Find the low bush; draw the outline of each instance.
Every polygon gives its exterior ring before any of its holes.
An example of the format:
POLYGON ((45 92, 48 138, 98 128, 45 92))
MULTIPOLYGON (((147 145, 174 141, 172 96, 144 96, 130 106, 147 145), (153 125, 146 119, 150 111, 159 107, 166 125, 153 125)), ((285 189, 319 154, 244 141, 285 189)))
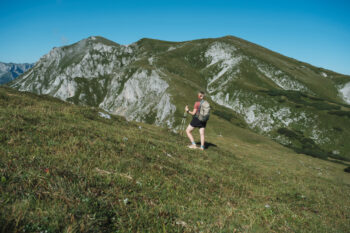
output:
POLYGON ((335 115, 342 117, 349 117, 350 119, 350 111, 344 111, 338 110, 340 111, 328 111, 328 114, 335 115))

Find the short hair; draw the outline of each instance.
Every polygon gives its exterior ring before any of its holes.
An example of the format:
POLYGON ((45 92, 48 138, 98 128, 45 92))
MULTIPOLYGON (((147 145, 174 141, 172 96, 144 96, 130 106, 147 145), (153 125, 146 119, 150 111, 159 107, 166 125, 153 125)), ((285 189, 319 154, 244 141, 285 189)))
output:
POLYGON ((203 95, 205 95, 205 93, 206 92, 202 91, 197 92, 203 95))

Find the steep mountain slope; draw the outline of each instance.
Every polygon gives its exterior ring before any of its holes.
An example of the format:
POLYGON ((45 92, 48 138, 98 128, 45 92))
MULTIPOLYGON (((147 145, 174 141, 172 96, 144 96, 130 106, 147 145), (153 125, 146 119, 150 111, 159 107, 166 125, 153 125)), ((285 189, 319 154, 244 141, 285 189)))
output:
POLYGON ((142 123, 129 122, 118 116, 101 114, 101 109, 74 105, 51 97, 0 87, 0 232, 345 232, 349 230, 350 183, 349 174, 344 172, 344 165, 296 154, 267 138, 213 116, 223 130, 221 136, 208 127, 208 149, 204 151, 186 149, 187 139, 166 129, 142 123))
MULTIPOLYGON (((42 57, 30 71, 9 85, 12 87, 41 94, 48 94, 78 104, 100 107, 110 112, 125 116, 130 120, 136 120, 168 127, 179 130, 184 105, 195 101, 196 90, 205 90, 217 116, 227 120, 235 119, 242 124, 259 133, 270 137, 282 144, 290 147, 299 152, 325 158, 350 159, 350 146, 347 142, 350 137, 350 116, 349 97, 350 77, 342 75, 291 59, 235 37, 228 36, 223 38, 189 41, 176 43, 149 39, 143 39, 126 47, 100 37, 90 37, 72 45, 54 49, 48 54, 42 57)), ((213 120, 211 125, 215 127, 217 121, 213 120)))
POLYGON ((33 67, 34 64, 24 63, 23 64, 7 63, 0 62, 0 85, 3 84, 7 83, 13 80, 23 73, 25 72, 32 67, 33 67))

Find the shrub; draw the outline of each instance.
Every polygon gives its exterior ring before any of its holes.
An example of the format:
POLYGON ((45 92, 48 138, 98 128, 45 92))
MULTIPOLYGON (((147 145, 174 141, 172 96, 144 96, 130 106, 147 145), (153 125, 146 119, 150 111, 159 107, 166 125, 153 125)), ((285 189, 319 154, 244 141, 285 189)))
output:
POLYGON ((291 139, 298 139, 298 135, 293 131, 286 128, 279 128, 277 131, 278 133, 286 136, 291 139))
POLYGON ((236 117, 236 116, 228 111, 224 111, 218 110, 215 109, 213 112, 213 114, 219 116, 219 117, 224 119, 228 121, 231 121, 231 119, 235 119, 236 117))
POLYGON ((343 132, 343 129, 339 127, 335 127, 337 126, 333 127, 333 129, 339 132, 343 132))
POLYGON ((343 111, 339 110, 337 111, 328 111, 328 114, 335 115, 342 117, 349 117, 350 119, 350 111, 343 111))
POLYGON ((318 102, 314 103, 311 103, 307 104, 317 109, 322 110, 331 110, 336 109, 334 110, 339 110, 341 107, 337 105, 334 105, 323 102, 318 102))
POLYGON ((9 100, 9 96, 5 93, 1 91, 0 92, 0 99, 3 100, 8 101, 9 100))

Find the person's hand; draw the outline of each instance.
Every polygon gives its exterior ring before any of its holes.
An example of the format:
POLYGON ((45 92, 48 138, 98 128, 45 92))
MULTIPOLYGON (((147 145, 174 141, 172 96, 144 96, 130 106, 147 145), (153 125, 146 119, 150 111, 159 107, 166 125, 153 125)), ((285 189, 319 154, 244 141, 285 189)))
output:
POLYGON ((185 110, 186 112, 189 111, 188 105, 186 105, 185 110))

